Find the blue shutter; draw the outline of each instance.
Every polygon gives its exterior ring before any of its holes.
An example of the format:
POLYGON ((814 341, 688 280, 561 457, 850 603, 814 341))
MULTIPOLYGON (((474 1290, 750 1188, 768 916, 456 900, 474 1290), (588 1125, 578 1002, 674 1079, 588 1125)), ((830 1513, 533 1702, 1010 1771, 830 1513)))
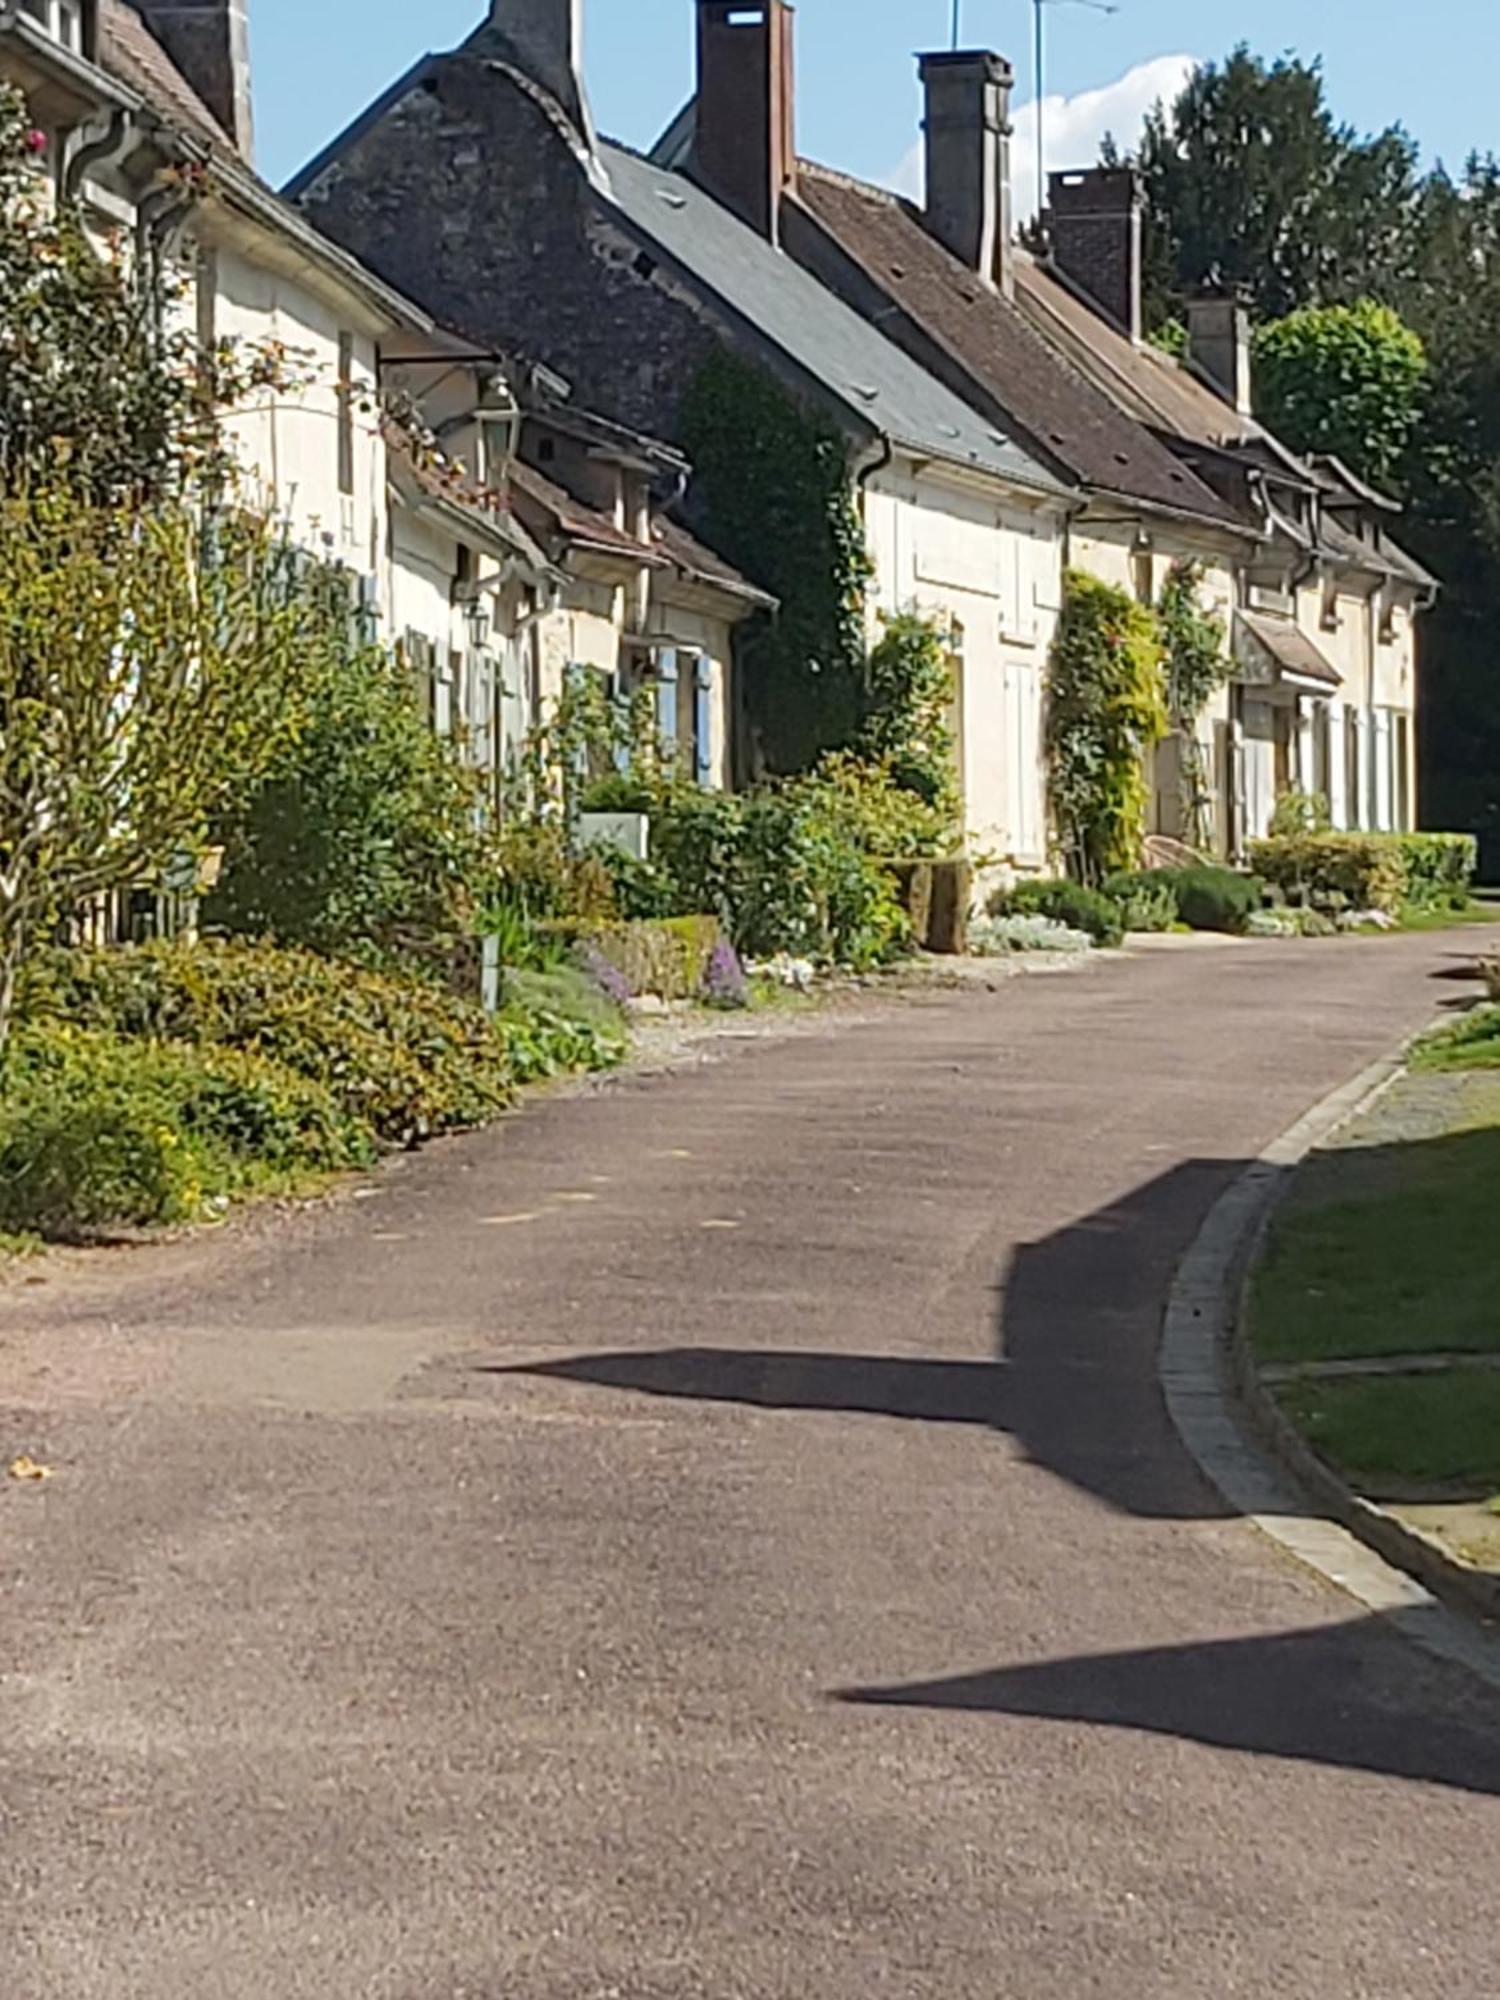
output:
POLYGON ((670 758, 677 754, 679 735, 678 684, 679 675, 677 649, 667 648, 658 653, 656 664, 656 690, 658 734, 663 754, 670 758))
POLYGON ((713 784, 716 762, 716 747, 713 740, 713 698, 714 664, 704 655, 697 658, 694 677, 695 691, 694 722, 695 774, 698 785, 707 788, 713 784))

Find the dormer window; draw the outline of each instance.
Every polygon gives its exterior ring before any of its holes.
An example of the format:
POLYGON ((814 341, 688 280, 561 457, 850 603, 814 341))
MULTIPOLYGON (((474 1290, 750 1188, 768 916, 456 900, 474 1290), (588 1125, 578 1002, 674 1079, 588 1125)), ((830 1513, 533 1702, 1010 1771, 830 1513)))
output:
POLYGON ((84 20, 84 0, 21 0, 22 12, 35 21, 55 40, 75 54, 83 55, 85 51, 84 20))

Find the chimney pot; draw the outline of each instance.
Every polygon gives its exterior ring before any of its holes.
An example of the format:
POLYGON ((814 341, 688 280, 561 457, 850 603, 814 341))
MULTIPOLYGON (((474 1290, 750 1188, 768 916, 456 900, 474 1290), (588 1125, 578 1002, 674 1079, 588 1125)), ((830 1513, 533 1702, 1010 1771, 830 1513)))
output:
POLYGON ((1190 359, 1230 406, 1243 418, 1253 415, 1253 392, 1250 312, 1243 294, 1213 282, 1187 304, 1190 359))
POLYGON ((1011 296, 1014 282, 1010 148, 1012 133, 1010 105, 1015 75, 1009 62, 992 51, 927 53, 918 58, 925 99, 926 221, 929 231, 986 283, 1011 296))
POLYGON ((239 154, 249 162, 253 153, 252 92, 247 0, 137 0, 138 9, 153 36, 232 140, 239 154))
POLYGON ((772 243, 780 245, 780 202, 796 181, 794 49, 794 12, 785 0, 698 0, 698 74, 692 170, 710 191, 772 243))
POLYGON ((1058 269, 1134 342, 1143 337, 1143 255, 1144 183, 1134 167, 1089 169, 1051 174, 1049 181, 1048 235, 1053 260, 1058 269))

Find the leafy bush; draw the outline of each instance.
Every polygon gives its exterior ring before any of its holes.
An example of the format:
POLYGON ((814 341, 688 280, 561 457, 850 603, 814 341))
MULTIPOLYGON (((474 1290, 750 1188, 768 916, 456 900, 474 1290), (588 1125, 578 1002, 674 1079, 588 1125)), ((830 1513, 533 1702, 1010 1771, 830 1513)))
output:
POLYGON ((1478 1007, 1458 1021, 1434 1031, 1417 1044, 1412 1057, 1415 1068, 1431 1070, 1451 1070, 1500 1068, 1500 1004, 1478 1007))
POLYGON ((1342 910, 1376 910, 1395 912, 1407 897, 1407 869, 1398 842, 1387 836, 1334 832, 1270 838, 1252 844, 1250 859, 1255 872, 1290 900, 1335 913, 1342 910))
POLYGON ((249 793, 217 833, 227 852, 222 883, 206 902, 206 919, 214 928, 335 953, 424 952, 469 929, 485 861, 479 827, 480 783, 454 743, 432 730, 410 663, 352 638, 348 601, 330 603, 316 644, 306 650, 298 685, 299 725, 264 783, 249 793))
POLYGON ((729 941, 721 939, 714 947, 704 977, 702 996, 705 1006, 725 1011, 741 1011, 751 1003, 746 975, 738 955, 729 941))
POLYGON ((1155 615, 1124 592, 1079 571, 1067 572, 1063 610, 1053 645, 1049 667, 1046 741, 1051 795, 1069 868, 1090 882, 1139 863, 1149 796, 1146 768, 1147 753, 1169 730, 1161 627, 1155 615))
POLYGON ((1223 868, 1208 866, 1169 872, 1180 920, 1193 930, 1234 934, 1244 933, 1251 914, 1262 906, 1263 890, 1260 881, 1223 868))
POLYGON ((981 919, 970 927, 969 948, 974 955, 983 957, 1004 956, 1018 952, 1070 953, 1091 951, 1094 942, 1088 933, 1039 914, 1012 914, 981 919))
POLYGON ((244 1049, 327 1089, 344 1115, 359 1120, 381 1142, 401 1144, 487 1121, 512 1100, 512 1076, 506 1037, 478 1008, 421 979, 371 972, 298 950, 223 940, 195 945, 159 943, 116 950, 56 950, 34 963, 23 994, 29 1020, 72 1024, 120 1036, 244 1049))
POLYGON ((1272 938, 1324 937, 1336 935, 1339 927, 1334 920, 1315 909, 1277 906, 1252 911, 1245 925, 1246 936, 1272 938))
POLYGON ((1281 795, 1275 806, 1268 832, 1272 838, 1297 837, 1329 831, 1332 825, 1331 812, 1327 797, 1322 793, 1293 790, 1281 795))
POLYGON ((949 640, 930 619, 911 612, 885 617, 883 634, 868 660, 859 747, 862 754, 884 767, 900 790, 914 795, 948 821, 956 821, 958 810, 955 749, 951 720, 954 697, 954 663, 949 640))
POLYGON ((1103 886, 1103 894, 1118 905, 1126 932, 1159 933, 1170 931, 1179 918, 1177 898, 1173 881, 1162 872, 1146 870, 1118 874, 1107 879, 1103 886))
POLYGON ((1390 836, 1401 857, 1406 873, 1405 900, 1420 909, 1447 906, 1460 909, 1468 906, 1478 865, 1478 841, 1474 835, 1445 833, 1407 833, 1390 836))
POLYGON ((526 1084, 576 1072, 596 1072, 615 1066, 626 1054, 627 1038, 621 1011, 575 966, 546 973, 520 971, 507 976, 503 1004, 494 1022, 494 1032, 504 1045, 510 1069, 517 1083, 526 1084))
POLYGON ((0 1226, 67 1238, 114 1225, 178 1224, 199 1220, 241 1193, 294 1188, 317 1176, 370 1162, 376 1149, 367 1126, 339 1104, 333 1091, 259 1055, 228 1048, 198 1048, 124 1038, 104 1032, 51 1024, 23 1029, 11 1051, 0 1115, 0 1226))
POLYGON ((1105 948, 1119 947, 1125 937, 1121 905, 1104 893, 1064 879, 1022 882, 990 899, 990 913, 995 916, 1029 916, 1038 915, 1088 935, 1095 945, 1105 948))

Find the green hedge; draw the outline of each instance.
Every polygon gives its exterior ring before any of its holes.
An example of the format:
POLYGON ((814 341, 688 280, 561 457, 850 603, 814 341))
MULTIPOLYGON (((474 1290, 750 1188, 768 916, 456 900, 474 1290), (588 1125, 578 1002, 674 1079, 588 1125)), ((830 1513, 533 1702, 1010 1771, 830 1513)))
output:
POLYGON ((723 938, 723 929, 717 917, 702 915, 631 921, 563 920, 539 927, 543 936, 560 938, 586 951, 593 951, 618 975, 630 997, 652 995, 671 1001, 698 999, 702 994, 711 957, 723 938))
POLYGON ((1181 919, 1173 881, 1166 872, 1145 870, 1120 873, 1110 877, 1103 883, 1103 893, 1119 906, 1126 931, 1141 933, 1166 933, 1181 919))
POLYGON ((1434 907, 1443 903, 1466 904, 1477 862, 1477 842, 1468 835, 1350 833, 1324 832, 1267 839, 1253 844, 1250 859, 1256 872, 1289 900, 1332 912, 1374 910, 1395 913, 1404 905, 1434 907))
POLYGON ((1262 906, 1263 890, 1260 881, 1227 868, 1207 864, 1196 867, 1126 872, 1108 879, 1104 892, 1122 908, 1130 929, 1167 930, 1177 921, 1195 930, 1235 934, 1243 932, 1251 915, 1262 906))
POLYGON ((1125 930, 1121 905, 1106 894, 1068 879, 1025 880, 991 898, 989 908, 992 916, 1041 916, 1089 936, 1096 946, 1113 949, 1123 943, 1125 930))

